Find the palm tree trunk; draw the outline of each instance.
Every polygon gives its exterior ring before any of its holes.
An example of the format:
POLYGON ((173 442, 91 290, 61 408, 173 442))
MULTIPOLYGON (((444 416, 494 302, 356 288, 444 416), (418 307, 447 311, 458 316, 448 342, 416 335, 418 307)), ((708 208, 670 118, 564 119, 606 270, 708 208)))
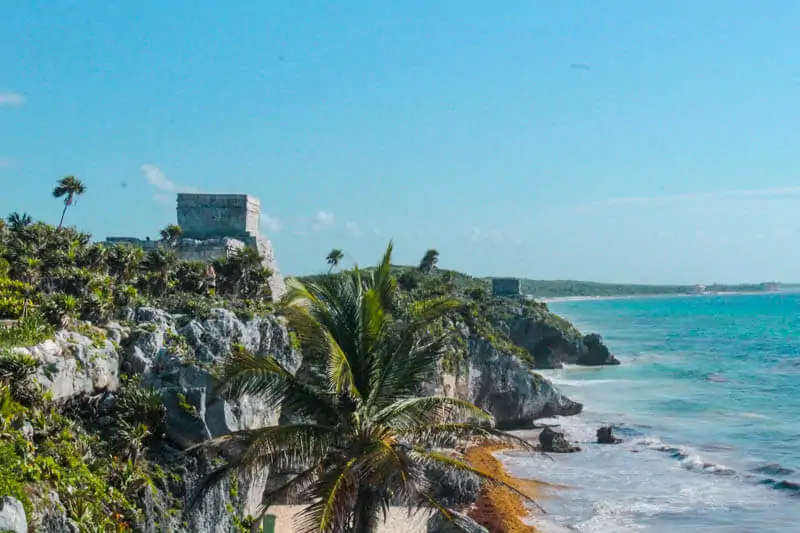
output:
POLYGON ((63 207, 62 213, 58 227, 58 229, 62 228, 63 222, 65 215, 66 212, 69 206, 69 203, 65 202, 64 209, 63 207))
POLYGON ((376 494, 372 490, 366 489, 360 489, 356 500, 353 533, 376 533, 378 526, 378 503, 376 494))

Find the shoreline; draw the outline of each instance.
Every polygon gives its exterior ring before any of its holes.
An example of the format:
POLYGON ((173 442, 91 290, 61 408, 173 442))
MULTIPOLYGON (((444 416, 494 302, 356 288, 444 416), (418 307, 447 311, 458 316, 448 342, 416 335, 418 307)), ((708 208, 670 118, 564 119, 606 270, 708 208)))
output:
POLYGON ((794 291, 724 291, 726 292, 704 293, 697 294, 689 293, 659 294, 638 294, 607 296, 571 296, 538 298, 532 297, 535 300, 546 304, 553 303, 583 301, 606 300, 648 299, 669 298, 709 297, 718 296, 738 296, 775 294, 792 292, 794 291))

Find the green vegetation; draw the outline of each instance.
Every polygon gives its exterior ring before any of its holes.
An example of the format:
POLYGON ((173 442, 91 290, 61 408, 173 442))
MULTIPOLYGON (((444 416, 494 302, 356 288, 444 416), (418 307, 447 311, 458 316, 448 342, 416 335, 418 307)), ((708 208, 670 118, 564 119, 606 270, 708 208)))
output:
MULTIPOLYGON (((172 312, 200 314, 215 307, 226 307, 248 315, 270 310, 271 296, 268 283, 271 272, 262 266, 258 252, 252 248, 242 248, 230 256, 213 262, 215 276, 210 280, 205 263, 180 260, 169 246, 163 245, 144 253, 141 249, 121 244, 108 247, 90 242, 90 236, 71 228, 55 228, 44 223, 32 221, 29 216, 13 213, 0 230, 0 319, 21 320, 24 327, 30 329, 44 321, 55 327, 64 327, 78 319, 103 324, 124 307, 142 305, 156 305, 172 312)), ((18 330, 0 333, 0 344, 3 337, 16 336, 25 332, 18 330)), ((174 239, 179 232, 178 227, 165 230, 168 239, 174 239)))
POLYGON ((224 456, 224 464, 205 481, 206 489, 233 471, 246 470, 256 465, 297 475, 265 497, 263 510, 280 497, 306 504, 298 525, 302 531, 370 533, 375 530, 381 511, 399 497, 412 506, 434 507, 447 515, 446 507, 436 501, 430 491, 429 467, 479 475, 490 483, 507 486, 504 482, 472 465, 463 456, 440 449, 475 437, 530 446, 492 427, 489 413, 457 398, 417 396, 419 385, 430 377, 448 346, 449 334, 431 327, 461 307, 461 302, 448 297, 408 299, 399 292, 390 265, 391 243, 377 268, 370 271, 353 270, 304 283, 290 279, 288 293, 280 309, 300 339, 307 368, 301 375, 293 375, 274 358, 255 356, 239 348, 225 366, 221 378, 222 391, 233 397, 248 394, 258 395, 270 403, 278 402, 297 419, 285 425, 242 431, 201 444, 198 449, 224 456))
MULTIPOLYGON (((52 491, 57 494, 67 516, 76 523, 82 532, 129 532, 141 518, 141 510, 136 502, 142 489, 164 484, 164 471, 149 459, 150 447, 163 428, 165 412, 160 396, 132 381, 125 381, 112 402, 105 405, 105 418, 89 411, 68 416, 48 398, 31 379, 39 363, 27 355, 0 353, 0 494, 13 496, 22 502, 28 515, 32 517, 33 505, 52 491), (110 421, 102 425, 98 419, 110 421)), ((178 501, 165 502, 177 508, 178 501)))
MULTIPOLYGON (((668 295, 687 294, 695 292, 696 287, 692 285, 653 285, 619 284, 573 281, 550 281, 526 279, 522 278, 521 283, 521 292, 539 298, 594 296, 601 297, 643 295, 668 295)), ((714 284, 705 287, 708 292, 761 292, 773 290, 775 284, 765 283, 758 284, 714 284)))

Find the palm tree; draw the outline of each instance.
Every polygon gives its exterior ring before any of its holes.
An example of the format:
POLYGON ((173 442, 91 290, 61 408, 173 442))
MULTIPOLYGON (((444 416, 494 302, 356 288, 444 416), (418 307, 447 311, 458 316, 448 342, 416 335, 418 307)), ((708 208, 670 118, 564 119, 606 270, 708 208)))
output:
POLYGON ((159 294, 163 296, 168 291, 171 279, 173 275, 178 262, 178 258, 174 251, 163 248, 154 248, 148 252, 142 264, 154 279, 159 294))
POLYGON ((431 272, 438 264, 439 252, 434 249, 428 249, 419 264, 419 270, 425 273, 431 272))
POLYGON ((433 497, 432 468, 445 469, 458 474, 475 474, 494 484, 509 486, 470 464, 464 456, 441 450, 463 439, 480 438, 531 447, 519 439, 494 429, 490 414, 466 401, 444 396, 416 396, 420 385, 431 376, 448 343, 447 335, 434 334, 430 324, 461 305, 456 301, 444 298, 418 302, 395 313, 397 287, 390 270, 391 242, 377 269, 368 274, 356 268, 339 276, 328 276, 306 285, 294 279, 288 281, 289 290, 279 307, 300 340, 306 368, 295 375, 273 357, 254 355, 238 347, 221 372, 220 389, 229 397, 255 395, 274 405, 280 405, 293 421, 282 425, 240 431, 214 439, 193 448, 224 456, 226 461, 205 479, 195 500, 228 474, 255 469, 295 474, 286 484, 264 494, 260 516, 273 503, 283 498, 307 505, 297 518, 298 531, 332 533, 374 533, 381 513, 394 503, 437 509, 450 519, 454 515, 433 497))
POLYGON ((228 265, 233 276, 234 296, 239 297, 244 295, 249 296, 255 296, 258 290, 251 286, 255 274, 258 270, 263 269, 263 259, 257 249, 252 247, 244 247, 235 251, 228 259, 228 265))
POLYGON ((337 267, 340 262, 344 257, 343 253, 340 249, 334 248, 329 253, 326 258, 326 262, 330 265, 328 272, 329 274, 333 268, 337 267))
POLYGON ((75 202, 77 196, 83 195, 86 191, 86 187, 85 184, 73 176, 66 176, 58 181, 56 186, 53 191, 53 196, 56 198, 64 197, 64 206, 58 228, 62 227, 67 208, 75 202))
POLYGON ((32 218, 26 213, 21 214, 17 212, 14 212, 9 215, 7 219, 9 228, 13 231, 19 231, 24 228, 30 226, 32 223, 32 218))
POLYGON ((168 224, 165 228, 160 231, 160 235, 163 242, 169 246, 174 247, 180 237, 182 233, 182 229, 180 225, 174 224, 168 224))

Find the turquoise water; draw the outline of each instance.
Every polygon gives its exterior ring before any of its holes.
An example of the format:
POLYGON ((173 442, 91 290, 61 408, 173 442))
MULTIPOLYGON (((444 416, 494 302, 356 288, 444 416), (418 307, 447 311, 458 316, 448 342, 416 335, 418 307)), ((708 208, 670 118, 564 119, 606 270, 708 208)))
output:
POLYGON ((584 453, 546 458, 507 457, 513 472, 573 487, 550 495, 543 505, 557 521, 573 530, 591 532, 641 531, 654 533, 682 531, 725 532, 800 532, 800 294, 776 293, 770 294, 552 302, 551 309, 573 321, 584 332, 599 332, 623 363, 622 367, 574 368, 545 372, 568 396, 585 403, 586 413, 559 421, 571 436, 582 443, 584 453), (592 444, 595 429, 605 423, 614 423, 625 442, 617 447, 592 444))

